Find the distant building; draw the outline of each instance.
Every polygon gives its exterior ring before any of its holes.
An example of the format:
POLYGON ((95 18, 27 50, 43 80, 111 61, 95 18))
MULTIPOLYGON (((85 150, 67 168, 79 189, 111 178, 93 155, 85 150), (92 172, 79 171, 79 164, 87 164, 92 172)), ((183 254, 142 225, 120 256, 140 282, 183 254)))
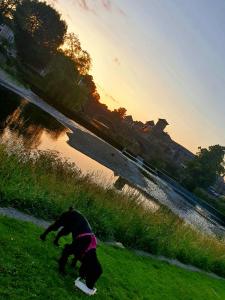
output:
POLYGON ((140 121, 135 121, 134 120, 133 125, 132 127, 137 130, 142 130, 144 126, 144 125, 145 124, 140 121))
POLYGON ((158 119, 158 121, 154 127, 153 126, 153 130, 155 133, 159 133, 163 132, 167 125, 169 125, 169 123, 164 119, 158 119))
POLYGON ((129 116, 125 116, 124 120, 124 124, 125 123, 131 127, 132 127, 134 122, 133 119, 131 115, 127 115, 129 116))
POLYGON ((143 129, 143 133, 152 138, 152 135, 159 136, 163 134, 165 134, 164 130, 169 123, 164 119, 158 119, 157 123, 155 124, 153 120, 149 121, 146 122, 142 128, 143 129))
POLYGON ((7 25, 3 24, 1 24, 0 27, 0 41, 2 40, 6 40, 11 44, 15 43, 14 42, 14 34, 12 30, 7 25))
POLYGON ((151 121, 147 121, 144 125, 143 130, 145 133, 150 132, 155 125, 154 121, 152 119, 151 121))
POLYGON ((141 136, 146 140, 146 143, 142 142, 143 147, 144 151, 149 157, 153 157, 157 155, 163 155, 163 158, 171 162, 174 166, 179 167, 185 167, 187 162, 193 159, 195 155, 187 149, 181 145, 172 140, 168 133, 164 131, 166 127, 169 123, 164 119, 159 118, 156 124, 154 124, 154 121, 150 121, 146 122, 143 128, 141 136))

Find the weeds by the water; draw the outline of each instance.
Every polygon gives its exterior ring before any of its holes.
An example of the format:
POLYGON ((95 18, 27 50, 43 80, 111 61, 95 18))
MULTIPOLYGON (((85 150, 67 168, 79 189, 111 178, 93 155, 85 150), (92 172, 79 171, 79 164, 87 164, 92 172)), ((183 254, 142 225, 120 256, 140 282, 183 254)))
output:
POLYGON ((142 203, 129 195, 117 193, 113 188, 99 186, 88 175, 83 176, 73 163, 61 158, 55 153, 37 151, 33 152, 26 151, 20 147, 9 147, 0 143, 0 178, 1 206, 12 206, 46 219, 54 219, 63 211, 72 205, 86 215, 98 237, 104 240, 114 239, 121 242, 127 246, 140 249, 178 259, 183 262, 195 265, 206 270, 210 270, 225 277, 225 243, 212 237, 205 236, 191 228, 165 208, 154 211, 144 209, 142 203))

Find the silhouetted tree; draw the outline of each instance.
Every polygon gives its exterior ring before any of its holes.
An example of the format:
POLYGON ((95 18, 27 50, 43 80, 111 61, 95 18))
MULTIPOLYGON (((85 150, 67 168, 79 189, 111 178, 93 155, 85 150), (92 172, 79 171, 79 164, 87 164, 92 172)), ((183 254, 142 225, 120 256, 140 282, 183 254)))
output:
POLYGON ((65 36, 64 47, 63 45, 63 50, 66 56, 70 57, 75 63, 79 72, 83 75, 87 74, 89 72, 91 65, 91 59, 89 53, 85 51, 81 48, 81 45, 79 40, 77 36, 73 33, 70 33, 65 36))
POLYGON ((79 108, 81 104, 85 101, 86 95, 85 90, 84 92, 83 87, 78 85, 79 73, 75 66, 73 61, 69 57, 65 56, 62 52, 59 52, 52 60, 47 74, 44 79, 45 85, 42 87, 47 96, 56 103, 59 104, 65 108, 75 110, 79 108))
POLYGON ((127 110, 126 109, 126 108, 121 107, 117 109, 114 109, 113 114, 120 119, 124 119, 126 115, 127 110))
POLYGON ((206 188, 215 183, 216 179, 220 176, 225 176, 225 165, 224 163, 225 147, 219 145, 215 145, 208 148, 209 149, 203 148, 199 148, 199 151, 194 159, 188 163, 185 172, 183 182, 184 185, 191 190, 193 190, 198 187, 206 188))
POLYGON ((100 95, 98 93, 97 88, 92 76, 88 74, 87 73, 84 77, 83 75, 82 82, 83 86, 86 88, 87 96, 89 101, 99 102, 100 98, 100 95))
POLYGON ((14 20, 15 40, 19 57, 26 63, 40 69, 46 66, 51 58, 51 57, 55 55, 60 45, 63 44, 67 28, 65 21, 61 20, 60 14, 53 8, 44 2, 40 2, 36 0, 24 0, 17 5, 14 15, 14 20))

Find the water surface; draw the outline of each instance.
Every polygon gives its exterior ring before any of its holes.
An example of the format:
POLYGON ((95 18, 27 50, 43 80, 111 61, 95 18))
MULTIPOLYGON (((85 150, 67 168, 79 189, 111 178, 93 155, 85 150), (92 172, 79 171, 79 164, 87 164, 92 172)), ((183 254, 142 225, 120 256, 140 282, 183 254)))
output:
POLYGON ((142 190, 141 198, 147 206, 154 210, 159 207, 153 199, 166 206, 187 222, 205 232, 210 233, 218 233, 218 226, 210 222, 203 216, 197 212, 195 207, 187 202, 183 197, 179 195, 164 181, 152 177, 153 181, 144 177, 139 168, 133 161, 131 161, 116 149, 96 136, 92 133, 77 123, 60 114, 53 108, 46 104, 36 96, 34 96, 35 105, 20 97, 6 89, 0 88, 0 139, 7 141, 13 140, 23 144, 24 147, 33 149, 57 151, 61 156, 73 161, 83 174, 91 174, 94 181, 104 186, 117 186, 121 178, 126 179, 126 183, 124 187, 119 189, 123 192, 131 191, 139 194, 142 190))

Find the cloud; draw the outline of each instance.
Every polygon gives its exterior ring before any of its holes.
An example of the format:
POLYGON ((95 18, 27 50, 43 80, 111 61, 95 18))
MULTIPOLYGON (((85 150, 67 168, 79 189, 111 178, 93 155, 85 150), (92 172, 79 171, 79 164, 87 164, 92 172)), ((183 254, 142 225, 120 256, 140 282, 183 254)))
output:
POLYGON ((77 2, 81 9, 82 8, 84 10, 88 11, 92 11, 91 6, 90 8, 89 4, 87 0, 78 0, 74 2, 77 2))
POLYGON ((101 0, 102 5, 106 10, 111 12, 112 10, 112 4, 110 0, 101 0))
MULTIPOLYGON (((117 6, 110 0, 73 0, 73 2, 76 6, 77 5, 83 10, 94 13, 95 15, 97 12, 98 8, 103 8, 105 11, 110 12, 116 12, 122 15, 122 16, 126 16, 126 14, 121 8, 117 6)), ((56 1, 58 0, 54 0, 52 1, 56 1)))
POLYGON ((113 61, 117 66, 121 66, 119 65, 121 64, 119 59, 116 57, 113 59, 113 61))
POLYGON ((108 94, 105 94, 105 96, 109 98, 114 102, 118 104, 120 104, 119 101, 118 101, 112 96, 108 94))
POLYGON ((102 87, 98 84, 96 83, 97 86, 101 91, 104 97, 111 99, 114 103, 120 104, 121 103, 112 96, 105 91, 103 87, 102 87))
POLYGON ((119 7, 117 7, 117 11, 123 16, 126 17, 127 15, 124 10, 123 10, 119 7))
POLYGON ((113 12, 114 11, 122 15, 123 16, 127 16, 125 12, 118 6, 116 4, 112 4, 114 3, 110 0, 100 0, 101 4, 102 4, 103 8, 109 12, 113 12))

